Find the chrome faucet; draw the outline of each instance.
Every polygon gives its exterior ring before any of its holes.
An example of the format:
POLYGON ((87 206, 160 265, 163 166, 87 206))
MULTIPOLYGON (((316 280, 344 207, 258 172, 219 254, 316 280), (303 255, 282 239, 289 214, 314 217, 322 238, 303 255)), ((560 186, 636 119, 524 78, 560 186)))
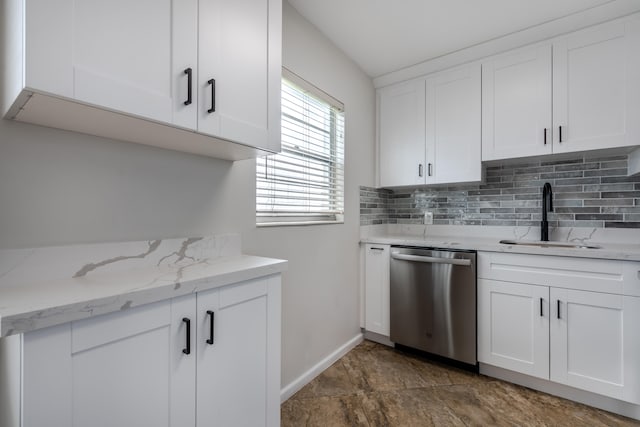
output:
POLYGON ((549 241, 548 229, 547 212, 553 211, 553 196, 552 191, 551 184, 547 182, 543 185, 542 200, 542 210, 541 233, 541 241, 549 241))

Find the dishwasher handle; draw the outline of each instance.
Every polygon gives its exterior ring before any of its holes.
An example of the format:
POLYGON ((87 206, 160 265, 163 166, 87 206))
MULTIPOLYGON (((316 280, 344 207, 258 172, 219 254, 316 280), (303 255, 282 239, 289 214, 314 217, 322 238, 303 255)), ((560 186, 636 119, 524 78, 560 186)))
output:
POLYGON ((470 266, 472 261, 469 259, 463 259, 445 258, 413 255, 403 254, 397 252, 391 252, 391 258, 401 260, 408 261, 429 263, 446 264, 458 265, 463 266, 470 266))

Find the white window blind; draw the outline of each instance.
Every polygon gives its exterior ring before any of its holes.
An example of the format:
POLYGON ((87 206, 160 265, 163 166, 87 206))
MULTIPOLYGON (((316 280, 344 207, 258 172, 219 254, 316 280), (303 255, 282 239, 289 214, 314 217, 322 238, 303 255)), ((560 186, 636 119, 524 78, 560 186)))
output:
POLYGON ((284 69, 281 96, 282 100, 281 131, 282 149, 281 153, 259 158, 256 165, 256 215, 258 224, 308 223, 319 222, 342 222, 344 211, 344 114, 342 104, 298 77, 284 69))

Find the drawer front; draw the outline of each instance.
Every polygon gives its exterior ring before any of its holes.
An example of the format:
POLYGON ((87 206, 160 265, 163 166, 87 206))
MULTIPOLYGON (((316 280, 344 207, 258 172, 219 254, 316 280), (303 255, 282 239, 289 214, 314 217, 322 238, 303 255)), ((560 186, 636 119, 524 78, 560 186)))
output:
MULTIPOLYGON (((639 274, 637 269, 632 270, 626 261, 537 255, 485 252, 480 252, 478 256, 478 278, 551 286, 565 288, 617 294, 622 294, 628 288, 632 288, 632 273, 639 274)), ((636 277, 636 281, 640 282, 640 278, 636 277)), ((640 288, 640 283, 635 288, 640 288)))
POLYGON ((267 294, 267 289, 268 279, 260 278, 225 287, 220 289, 220 308, 223 308, 256 298, 267 294))
POLYGON ((171 322, 171 301, 168 300, 144 305, 128 310, 111 313, 84 320, 73 322, 71 330, 72 338, 72 353, 77 353, 82 351, 156 329, 168 326, 171 322))

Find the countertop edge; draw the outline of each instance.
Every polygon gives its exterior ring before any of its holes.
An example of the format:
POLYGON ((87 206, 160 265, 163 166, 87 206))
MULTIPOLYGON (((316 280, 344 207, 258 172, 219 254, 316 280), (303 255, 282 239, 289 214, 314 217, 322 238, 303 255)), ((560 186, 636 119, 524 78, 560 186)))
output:
POLYGON ((361 244, 411 245, 447 249, 473 250, 478 251, 553 256, 574 257, 596 259, 604 259, 624 261, 640 261, 640 246, 634 253, 611 244, 603 244, 601 249, 561 248, 541 248, 533 246, 522 246, 503 244, 478 238, 466 239, 460 237, 436 236, 424 238, 408 235, 406 236, 369 236, 360 240, 361 244))
POLYGON ((0 338, 12 335, 25 333, 78 320, 86 319, 96 316, 126 310, 143 305, 217 288, 236 283, 281 273, 287 270, 289 261, 255 256, 242 255, 242 261, 239 267, 217 274, 213 273, 207 276, 170 282, 139 289, 92 298, 67 304, 55 305, 35 310, 29 310, 4 316, 0 310, 0 338), (254 265, 258 261, 261 265, 254 265), (246 263, 246 267, 241 266, 246 263))

